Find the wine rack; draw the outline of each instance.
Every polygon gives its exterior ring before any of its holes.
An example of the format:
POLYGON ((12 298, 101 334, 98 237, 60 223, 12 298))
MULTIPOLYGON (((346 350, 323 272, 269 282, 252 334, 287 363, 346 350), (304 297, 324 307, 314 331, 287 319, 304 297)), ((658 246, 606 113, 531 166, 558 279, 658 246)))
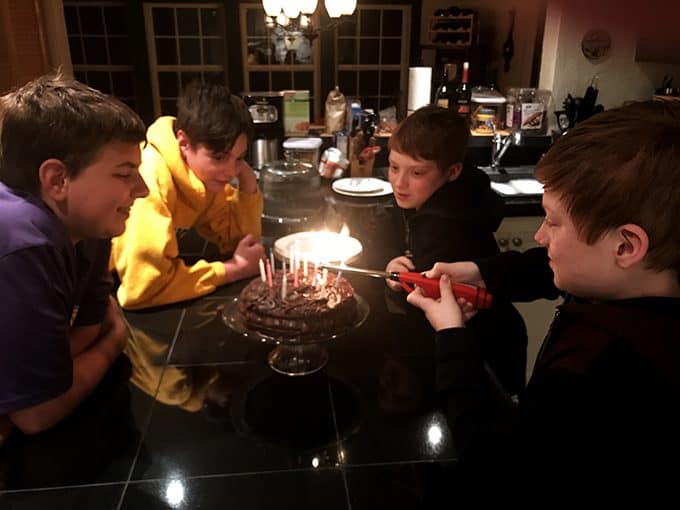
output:
POLYGON ((429 42, 433 45, 443 47, 458 47, 462 48, 471 46, 475 44, 476 22, 476 14, 449 15, 437 15, 431 16, 429 24, 429 42))

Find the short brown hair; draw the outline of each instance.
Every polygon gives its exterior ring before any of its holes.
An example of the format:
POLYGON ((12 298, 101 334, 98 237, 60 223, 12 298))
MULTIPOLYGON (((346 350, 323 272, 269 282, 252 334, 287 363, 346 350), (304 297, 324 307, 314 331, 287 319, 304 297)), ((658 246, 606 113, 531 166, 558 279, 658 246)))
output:
POLYGON ((69 176, 74 177, 93 160, 101 149, 110 142, 140 143, 145 140, 145 127, 140 117, 127 106, 114 98, 74 80, 65 79, 58 75, 46 75, 32 81, 0 98, 0 181, 13 188, 38 195, 40 187, 38 171, 43 162, 52 158, 62 161, 66 167, 69 176))
POLYGON ((177 103, 178 109, 175 130, 180 129, 186 133, 192 145, 203 144, 210 150, 216 152, 229 151, 238 137, 242 134, 246 135, 248 143, 253 139, 253 122, 247 107, 241 98, 231 93, 225 85, 214 82, 207 82, 193 81, 186 88, 177 103))
POLYGON ((545 189, 559 194, 578 230, 579 236, 589 244, 593 243, 609 230, 627 223, 635 224, 646 230, 650 243, 647 267, 658 270, 674 269, 680 278, 680 147, 680 108, 665 102, 646 101, 600 113, 579 124, 558 140, 537 165, 535 175, 544 185, 545 189))
POLYGON ((390 150, 395 150, 416 159, 435 161, 440 171, 446 171, 454 164, 462 162, 465 156, 468 139, 470 134, 467 124, 463 118, 454 111, 445 109, 434 105, 428 105, 417 110, 411 115, 401 122, 389 140, 388 146, 390 150))

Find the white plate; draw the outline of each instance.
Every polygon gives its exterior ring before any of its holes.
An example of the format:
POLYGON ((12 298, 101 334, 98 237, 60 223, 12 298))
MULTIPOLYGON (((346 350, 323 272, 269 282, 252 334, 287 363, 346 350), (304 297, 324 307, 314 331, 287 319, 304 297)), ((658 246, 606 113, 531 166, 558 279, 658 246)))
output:
POLYGON ((539 195, 543 193, 543 185, 535 179, 512 179, 505 183, 491 182, 491 188, 503 196, 532 195, 539 195))
POLYGON ((389 182, 374 178, 345 178, 334 181, 331 188, 336 192, 343 195, 357 197, 373 197, 389 195, 393 192, 392 188, 389 182))
POLYGON ((351 262, 361 253, 363 248, 361 242, 356 238, 334 232, 320 231, 306 231, 287 235, 275 241, 274 246, 274 252, 281 259, 288 261, 297 243, 297 249, 302 261, 306 258, 310 262, 324 263, 329 262, 351 262))

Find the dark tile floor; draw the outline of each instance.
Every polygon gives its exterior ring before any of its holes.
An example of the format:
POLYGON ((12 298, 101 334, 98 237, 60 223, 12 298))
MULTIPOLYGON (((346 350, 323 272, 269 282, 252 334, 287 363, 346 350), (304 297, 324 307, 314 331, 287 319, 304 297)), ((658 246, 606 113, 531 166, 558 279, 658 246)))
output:
MULTIPOLYGON (((230 285, 203 299, 147 311, 125 313, 132 332, 128 348, 93 395, 70 417, 50 431, 28 439, 17 431, 0 451, 0 509, 86 509, 339 508, 421 508, 428 502, 433 468, 455 463, 456 452, 443 416, 432 403, 431 347, 414 333, 406 318, 388 314, 384 304, 384 284, 374 279, 352 280, 358 292, 372 308, 364 325, 345 336, 323 345, 330 357, 326 368, 309 376, 291 377, 277 374, 267 366, 267 356, 273 347, 244 337, 225 326, 221 312, 245 284, 230 285)), ((186 258, 206 256, 206 244, 188 232, 181 241, 186 258)), ((373 265, 367 259, 356 264, 373 265)))

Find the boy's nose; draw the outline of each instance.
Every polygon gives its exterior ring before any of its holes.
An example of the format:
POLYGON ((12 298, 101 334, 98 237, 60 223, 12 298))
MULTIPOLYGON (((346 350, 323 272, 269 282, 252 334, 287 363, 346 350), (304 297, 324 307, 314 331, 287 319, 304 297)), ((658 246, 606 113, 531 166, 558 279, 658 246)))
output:
POLYGON ((141 198, 147 196, 149 193, 149 189, 141 175, 138 175, 133 192, 134 198, 141 198))

